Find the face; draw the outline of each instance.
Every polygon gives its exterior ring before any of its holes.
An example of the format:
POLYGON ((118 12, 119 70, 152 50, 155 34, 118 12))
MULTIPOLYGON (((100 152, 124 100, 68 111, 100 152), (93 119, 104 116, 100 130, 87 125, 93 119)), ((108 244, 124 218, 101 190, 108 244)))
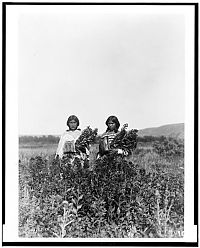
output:
POLYGON ((110 131, 114 131, 116 129, 116 125, 113 121, 109 121, 108 123, 108 127, 110 131))
POLYGON ((77 129, 77 125, 78 126, 76 121, 75 120, 71 120, 68 124, 69 124, 69 129, 73 131, 77 129))

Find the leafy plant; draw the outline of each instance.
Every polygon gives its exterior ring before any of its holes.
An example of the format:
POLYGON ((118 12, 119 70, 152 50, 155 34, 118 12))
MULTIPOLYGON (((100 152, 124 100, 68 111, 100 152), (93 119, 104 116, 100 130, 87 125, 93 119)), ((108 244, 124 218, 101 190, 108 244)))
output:
POLYGON ((85 129, 84 129, 79 137, 76 141, 75 144, 75 148, 77 152, 84 151, 85 151, 85 148, 89 149, 89 144, 90 144, 95 141, 95 139, 97 135, 98 130, 97 128, 93 130, 89 126, 85 129))
POLYGON ((124 150, 129 152, 130 155, 131 151, 137 147, 137 134, 138 130, 134 129, 131 130, 127 132, 124 128, 115 136, 115 137, 111 143, 110 146, 112 148, 117 148, 124 149, 124 150))
MULTIPOLYGON (((160 155, 156 152, 142 150, 138 153, 134 153, 134 157, 132 161, 112 155, 105 156, 95 161, 92 170, 77 165, 75 170, 67 161, 46 157, 36 156, 25 162, 19 164, 19 228, 20 236, 27 237, 56 237, 91 238, 106 237, 110 238, 145 237, 181 237, 183 233, 184 213, 184 176, 183 171, 176 167, 175 168, 172 160, 168 161, 164 156, 160 155)), ((181 161, 182 153, 177 153, 179 160, 181 161)))
POLYGON ((176 156, 183 157, 184 155, 184 143, 175 139, 171 138, 166 138, 161 142, 156 141, 153 143, 153 147, 155 151, 156 152, 160 155, 164 157, 169 157, 176 156))

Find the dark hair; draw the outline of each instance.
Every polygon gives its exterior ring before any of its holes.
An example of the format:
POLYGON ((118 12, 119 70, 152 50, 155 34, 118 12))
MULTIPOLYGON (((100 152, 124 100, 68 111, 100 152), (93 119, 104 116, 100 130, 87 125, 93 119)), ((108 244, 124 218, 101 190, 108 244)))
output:
MULTIPOLYGON (((109 116, 107 120, 106 119, 106 124, 108 127, 108 123, 111 121, 115 123, 116 127, 117 128, 113 131, 118 132, 119 126, 120 128, 120 123, 117 117, 115 116, 109 116)), ((106 131, 106 132, 109 131, 109 126, 106 131)))
POLYGON ((79 120, 75 115, 71 115, 71 117, 70 115, 67 121, 67 125, 69 128, 69 122, 73 120, 77 122, 77 128, 79 125, 79 120))

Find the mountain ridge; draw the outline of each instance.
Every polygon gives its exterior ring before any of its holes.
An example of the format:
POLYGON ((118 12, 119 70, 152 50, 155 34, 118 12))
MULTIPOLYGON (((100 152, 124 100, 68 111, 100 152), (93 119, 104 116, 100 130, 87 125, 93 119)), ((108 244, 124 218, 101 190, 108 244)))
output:
POLYGON ((174 124, 168 124, 157 127, 153 127, 142 129, 141 128, 138 132, 138 136, 142 136, 140 137, 147 136, 156 136, 154 137, 162 136, 171 137, 180 139, 184 139, 184 123, 178 123, 174 124))

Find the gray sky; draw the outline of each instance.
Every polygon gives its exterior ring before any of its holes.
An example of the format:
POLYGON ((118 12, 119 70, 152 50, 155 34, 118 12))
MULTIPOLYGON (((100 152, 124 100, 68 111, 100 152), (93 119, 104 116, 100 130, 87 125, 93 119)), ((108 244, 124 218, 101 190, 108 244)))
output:
POLYGON ((60 14, 48 13, 29 13, 21 15, 19 21, 19 134, 61 134, 66 128, 66 121, 69 115, 74 114, 79 117, 82 129, 88 125, 98 128, 100 133, 106 130, 105 122, 108 116, 116 114, 121 124, 128 123, 130 128, 144 128, 173 123, 184 122, 184 104, 185 72, 184 63, 185 47, 184 40, 185 31, 184 16, 175 14, 137 14, 129 12, 111 11, 104 11, 103 9, 96 12, 75 11, 60 14))

